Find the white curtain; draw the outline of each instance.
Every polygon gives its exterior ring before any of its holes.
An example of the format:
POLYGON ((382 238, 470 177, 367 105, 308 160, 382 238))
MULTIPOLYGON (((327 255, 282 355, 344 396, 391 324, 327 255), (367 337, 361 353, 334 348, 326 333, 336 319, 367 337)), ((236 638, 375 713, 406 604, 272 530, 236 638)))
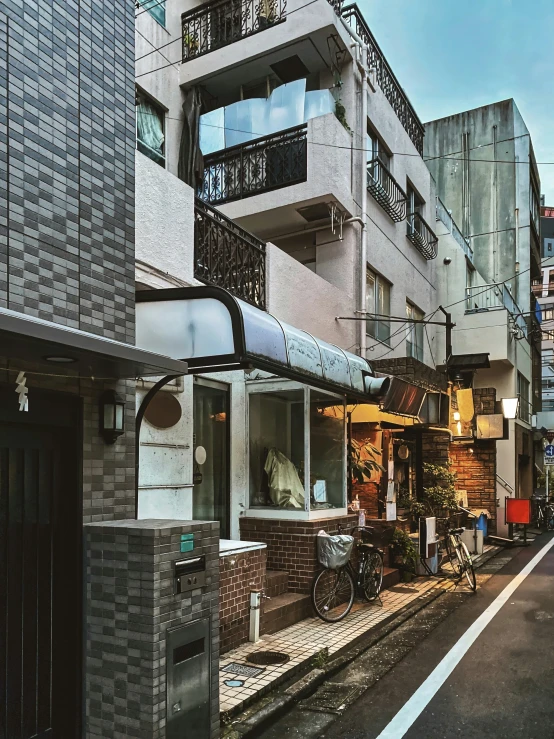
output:
POLYGON ((164 140, 162 116, 156 108, 143 99, 137 107, 137 136, 138 140, 161 157, 163 157, 163 144, 164 140))

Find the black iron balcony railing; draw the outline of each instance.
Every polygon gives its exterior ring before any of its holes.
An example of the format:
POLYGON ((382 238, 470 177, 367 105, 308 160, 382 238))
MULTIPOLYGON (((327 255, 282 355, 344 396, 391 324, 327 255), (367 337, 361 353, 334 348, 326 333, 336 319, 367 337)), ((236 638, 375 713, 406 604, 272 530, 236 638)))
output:
POLYGON ((255 34, 286 20, 286 0, 216 0, 201 5, 182 14, 182 58, 183 62, 218 49, 255 34))
POLYGON ((424 127, 390 67, 356 4, 352 4, 343 8, 342 16, 369 48, 368 61, 369 68, 375 68, 378 84, 394 110, 398 118, 408 134, 420 155, 423 155, 423 140, 425 131, 424 127))
POLYGON ((437 252, 438 237, 434 233, 420 214, 416 212, 407 215, 407 235, 409 239, 422 255, 428 260, 436 258, 437 252))
POLYGON ((204 176, 201 196, 207 203, 218 204, 251 196, 305 181, 307 177, 307 124, 212 153, 204 157, 204 176))
POLYGON ((406 217, 407 199, 407 195, 400 187, 385 165, 380 159, 377 158, 367 163, 367 189, 379 204, 391 218, 394 222, 400 222, 406 217))
POLYGON ((225 288, 236 297, 262 309, 266 307, 265 295, 266 275, 266 244, 196 197, 195 203, 194 254, 194 277, 206 284, 225 288))

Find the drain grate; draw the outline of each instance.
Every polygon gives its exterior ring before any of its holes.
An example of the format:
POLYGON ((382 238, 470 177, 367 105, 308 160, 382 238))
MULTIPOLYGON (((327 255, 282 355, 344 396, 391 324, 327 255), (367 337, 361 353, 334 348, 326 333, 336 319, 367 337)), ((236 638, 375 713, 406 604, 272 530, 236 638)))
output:
POLYGON ((247 656, 247 661, 254 664, 263 665, 278 665, 287 663, 290 659, 290 655, 280 652, 259 650, 247 656))
POLYGON ((244 664, 231 662, 227 666, 223 667, 221 671, 226 672, 245 677, 255 677, 264 672, 264 668, 258 668, 249 666, 244 664))

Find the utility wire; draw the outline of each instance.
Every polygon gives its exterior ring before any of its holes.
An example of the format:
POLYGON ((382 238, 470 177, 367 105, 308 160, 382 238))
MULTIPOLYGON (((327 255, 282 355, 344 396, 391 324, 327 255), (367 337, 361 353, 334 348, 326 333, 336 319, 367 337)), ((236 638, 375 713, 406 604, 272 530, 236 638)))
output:
POLYGON ((165 3, 166 0, 159 0, 155 3, 149 4, 149 0, 137 0, 134 7, 138 10, 141 6, 144 9, 135 14, 135 19, 141 15, 146 12, 148 12, 153 8, 165 3))

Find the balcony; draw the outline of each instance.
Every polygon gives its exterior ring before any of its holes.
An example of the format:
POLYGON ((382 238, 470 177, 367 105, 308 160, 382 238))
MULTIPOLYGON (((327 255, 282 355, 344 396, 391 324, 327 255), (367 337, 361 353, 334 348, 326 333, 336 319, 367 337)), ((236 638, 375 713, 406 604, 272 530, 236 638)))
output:
POLYGON ((286 0, 214 0, 182 14, 182 59, 183 63, 193 58, 198 57, 258 33, 286 20, 286 0))
POLYGON ((512 295, 509 289, 506 285, 502 284, 487 284, 466 288, 466 313, 477 313, 485 311, 490 311, 506 309, 511 316, 516 326, 520 331, 522 336, 527 336, 528 330, 527 323, 512 295))
POLYGON ((194 277, 206 284, 225 288, 236 297, 262 309, 266 309, 266 244, 196 197, 194 212, 194 277))
POLYGON ((376 201, 391 218, 395 222, 401 222, 406 216, 407 195, 400 187, 381 160, 377 158, 367 163, 367 189, 376 201))
POLYGON ((296 127, 212 153, 204 158, 204 177, 201 197, 206 202, 212 204, 222 204, 306 181, 307 177, 307 124, 296 127))
POLYGON ((430 260, 436 258, 437 252, 438 237, 434 233, 420 214, 416 212, 407 215, 407 237, 426 260, 430 260))
POLYGON ((423 157, 423 139, 425 131, 424 127, 385 58, 356 4, 343 7, 342 16, 368 47, 368 66, 376 70, 378 84, 413 143, 419 154, 423 157))
POLYGON ((450 212, 438 196, 436 199, 436 219, 441 221, 448 229, 451 235, 461 248, 472 265, 474 262, 474 258, 473 251, 470 244, 470 240, 465 238, 452 218, 451 210, 450 212))

